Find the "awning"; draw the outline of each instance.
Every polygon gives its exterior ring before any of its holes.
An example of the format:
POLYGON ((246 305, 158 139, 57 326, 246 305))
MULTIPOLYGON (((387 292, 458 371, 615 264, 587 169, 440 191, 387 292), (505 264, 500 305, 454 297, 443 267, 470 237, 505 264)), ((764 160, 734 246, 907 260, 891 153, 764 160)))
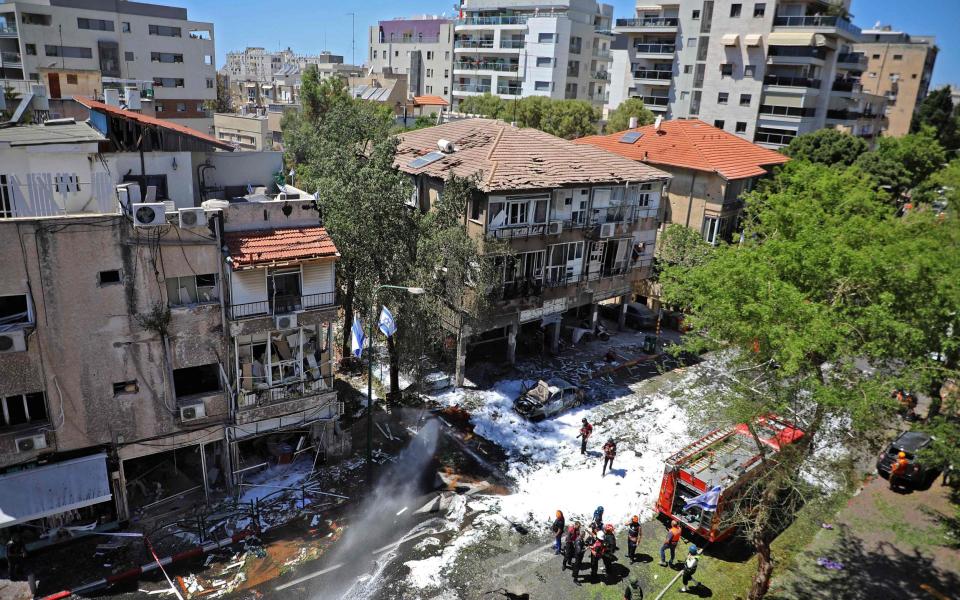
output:
POLYGON ((732 33, 734 34, 727 34, 723 35, 721 39, 721 43, 725 46, 734 46, 738 44, 739 38, 738 34, 732 33))
POLYGON ((769 45, 774 46, 812 46, 814 43, 815 34, 811 32, 774 32, 769 34, 767 40, 769 45))
POLYGON ((750 47, 759 46, 761 42, 762 38, 762 34, 750 34, 745 36, 744 40, 746 46, 750 47))
POLYGON ((102 453, 41 467, 0 475, 0 528, 9 526, 108 501, 112 498, 106 462, 106 454, 102 453))
POLYGON ((270 89, 273 87, 272 84, 261 84, 261 88, 264 89, 270 89))

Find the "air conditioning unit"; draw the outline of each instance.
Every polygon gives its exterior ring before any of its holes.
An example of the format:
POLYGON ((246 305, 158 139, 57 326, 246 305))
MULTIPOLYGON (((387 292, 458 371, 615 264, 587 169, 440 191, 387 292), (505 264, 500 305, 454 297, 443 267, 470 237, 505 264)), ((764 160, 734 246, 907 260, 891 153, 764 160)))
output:
POLYGON ((178 227, 185 228, 191 229, 196 228, 204 228, 208 225, 205 216, 205 210, 202 208, 181 208, 178 212, 178 227))
POLYGON ((297 327, 297 316, 294 312, 289 314, 279 315, 275 315, 275 325, 278 330, 282 330, 293 329, 297 327))
POLYGON ((40 434, 21 438, 16 438, 15 441, 18 453, 25 453, 47 448, 47 442, 45 434, 40 434))
POLYGON ((152 227, 166 224, 166 207, 164 203, 160 202, 152 203, 136 203, 132 204, 131 213, 135 227, 152 227))
POLYGON ((601 225, 600 232, 600 238, 606 238, 613 237, 616 233, 616 223, 607 223, 601 225))
POLYGON ((23 329, 17 329, 3 332, 0 332, 0 353, 19 352, 26 351, 27 347, 23 329))
POLYGON ((547 231, 547 235, 559 235, 562 231, 562 222, 556 221, 558 222, 553 222, 549 223, 547 231))
POLYGON ((204 403, 200 402, 200 403, 193 404, 180 407, 180 418, 182 422, 186 422, 193 421, 205 418, 206 416, 204 403))

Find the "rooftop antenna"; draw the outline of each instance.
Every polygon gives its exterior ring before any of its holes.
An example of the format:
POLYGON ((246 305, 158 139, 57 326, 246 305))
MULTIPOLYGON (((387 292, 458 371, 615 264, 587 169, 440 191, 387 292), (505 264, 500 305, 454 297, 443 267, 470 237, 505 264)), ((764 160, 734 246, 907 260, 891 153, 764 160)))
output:
POLYGON ((356 64, 355 59, 355 12, 346 13, 351 16, 351 32, 352 36, 351 47, 351 64, 356 64))

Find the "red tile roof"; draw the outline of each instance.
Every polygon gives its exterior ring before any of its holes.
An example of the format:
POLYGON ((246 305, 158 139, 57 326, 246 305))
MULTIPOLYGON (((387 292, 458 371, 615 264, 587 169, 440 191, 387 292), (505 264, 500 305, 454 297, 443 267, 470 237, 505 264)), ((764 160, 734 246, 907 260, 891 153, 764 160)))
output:
POLYGON ((234 269, 274 263, 338 256, 337 250, 331 238, 323 226, 309 227, 227 232, 225 238, 234 269))
POLYGON ((631 144, 619 141, 627 131, 605 136, 589 136, 575 140, 576 143, 590 145, 616 153, 622 156, 653 165, 671 166, 718 173, 728 180, 742 179, 763 175, 766 171, 765 167, 786 163, 789 158, 777 152, 761 147, 738 136, 712 126, 700 120, 671 120, 662 122, 658 132, 652 124, 628 131, 642 133, 640 139, 631 144))
POLYGON ((188 127, 165 120, 159 119, 128 110, 122 109, 82 96, 73 96, 75 100, 89 109, 100 111, 115 116, 131 120, 144 125, 150 125, 160 127, 184 135, 189 136, 224 150, 234 151, 234 147, 211 136, 188 127))
POLYGON ((414 105, 419 106, 448 106, 448 102, 442 97, 433 95, 414 96, 414 105))

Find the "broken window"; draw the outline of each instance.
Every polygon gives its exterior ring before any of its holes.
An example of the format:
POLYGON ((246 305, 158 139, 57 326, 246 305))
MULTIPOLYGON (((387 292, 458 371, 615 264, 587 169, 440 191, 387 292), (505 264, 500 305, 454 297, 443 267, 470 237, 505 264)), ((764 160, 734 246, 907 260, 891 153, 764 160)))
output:
POLYGON ((10 325, 31 322, 27 297, 24 293, 19 295, 0 296, 0 328, 6 325, 10 325))
POLYGON ((210 393, 220 391, 221 387, 219 367, 216 363, 175 369, 173 374, 175 394, 179 398, 199 394, 210 393))
POLYGON ((113 383, 113 393, 115 397, 120 395, 137 393, 139 390, 137 380, 129 380, 120 382, 113 383))
POLYGON ((216 274, 200 274, 180 277, 171 277, 166 280, 168 302, 169 306, 187 306, 204 303, 218 302, 219 296, 216 274))
POLYGON ((241 409, 255 403, 260 395, 269 399, 269 389, 278 386, 286 386, 288 391, 300 389, 288 387, 292 384, 304 383, 304 387, 312 390, 325 388, 328 384, 322 378, 329 375, 329 369, 323 374, 321 367, 328 369, 329 352, 323 330, 313 326, 306 326, 299 329, 287 331, 278 331, 237 337, 237 352, 239 365, 238 380, 242 395, 240 399, 241 409))
POLYGON ((47 415, 46 404, 43 391, 31 393, 11 395, 3 398, 0 404, 0 426, 16 426, 47 421, 47 415))

